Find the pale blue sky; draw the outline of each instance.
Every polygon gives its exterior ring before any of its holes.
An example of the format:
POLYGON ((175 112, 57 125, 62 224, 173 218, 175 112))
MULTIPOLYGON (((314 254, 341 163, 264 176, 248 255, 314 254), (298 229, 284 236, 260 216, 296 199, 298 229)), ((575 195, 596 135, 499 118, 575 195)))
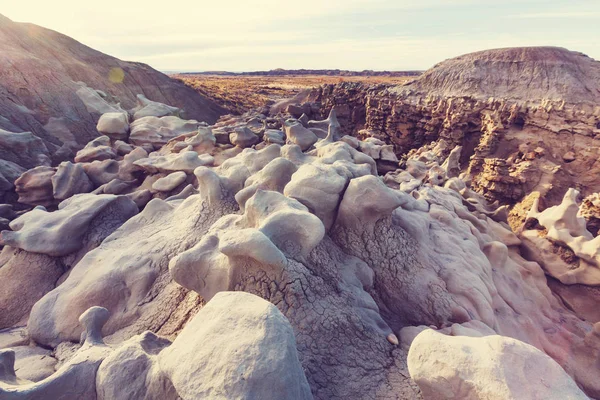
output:
POLYGON ((157 1, 121 0, 14 0, 0 6, 1 13, 16 21, 31 22, 62 32, 94 48, 126 60, 145 62, 160 70, 219 70, 242 71, 282 68, 323 68, 392 70, 425 69, 444 59, 470 52, 490 48, 517 46, 556 45, 583 52, 600 60, 600 0, 369 0, 308 0, 289 2, 278 0, 245 1, 233 0, 206 1, 202 0, 157 1))

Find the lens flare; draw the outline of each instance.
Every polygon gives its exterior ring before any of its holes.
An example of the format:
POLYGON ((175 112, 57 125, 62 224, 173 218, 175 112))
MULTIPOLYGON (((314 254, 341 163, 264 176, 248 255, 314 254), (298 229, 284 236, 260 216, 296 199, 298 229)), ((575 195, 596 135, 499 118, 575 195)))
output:
POLYGON ((124 79, 125 75, 125 73, 122 69, 118 67, 113 67, 109 72, 109 80, 113 83, 122 83, 124 79))

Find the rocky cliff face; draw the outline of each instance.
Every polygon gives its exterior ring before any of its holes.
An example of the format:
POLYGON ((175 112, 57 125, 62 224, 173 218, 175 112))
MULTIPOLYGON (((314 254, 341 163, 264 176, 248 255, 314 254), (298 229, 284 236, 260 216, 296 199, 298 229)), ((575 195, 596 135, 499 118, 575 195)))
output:
POLYGON ((225 110, 193 90, 144 64, 122 61, 90 48, 64 35, 32 24, 18 23, 0 15, 0 115, 0 129, 12 132, 30 132, 42 139, 52 155, 62 147, 62 154, 68 154, 71 149, 75 151, 97 136, 96 123, 100 115, 114 108, 131 109, 138 105, 136 97, 139 93, 151 100, 166 103, 184 110, 186 117, 213 123, 225 110))
POLYGON ((335 105, 344 132, 367 136, 374 136, 394 145, 399 156, 433 141, 442 140, 462 147, 461 166, 463 171, 471 176, 471 186, 490 200, 514 204, 533 191, 539 191, 549 203, 557 203, 575 179, 584 196, 600 191, 600 182, 596 180, 600 143, 596 138, 600 133, 600 108, 598 104, 600 89, 600 63, 581 54, 558 48, 493 49, 460 57, 439 64, 412 83, 404 86, 370 86, 346 83, 324 86, 312 93, 311 100, 321 106, 323 114, 335 105))

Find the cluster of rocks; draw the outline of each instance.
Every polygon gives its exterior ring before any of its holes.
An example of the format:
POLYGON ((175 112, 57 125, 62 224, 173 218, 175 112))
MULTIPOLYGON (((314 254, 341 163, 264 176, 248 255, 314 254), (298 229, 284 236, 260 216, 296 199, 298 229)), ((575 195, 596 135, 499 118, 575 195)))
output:
MULTIPOLYGON (((397 159, 391 145, 363 131, 360 138, 343 134, 336 106, 325 119, 310 120, 304 112, 297 119, 286 113, 268 116, 258 110, 239 116, 224 116, 215 125, 179 118, 177 109, 150 101, 134 113, 107 112, 97 121, 100 135, 77 153, 74 162, 37 166, 22 172, 14 183, 20 201, 36 207, 26 212, 0 206, 11 227, 0 234, 0 282, 7 282, 0 294, 0 398, 58 398, 69 396, 94 399, 181 398, 337 399, 341 398, 480 399, 501 391, 503 398, 552 397, 575 399, 600 396, 597 361, 600 347, 600 319, 572 309, 554 295, 546 278, 546 244, 531 243, 532 229, 548 244, 562 239, 581 262, 581 277, 595 277, 596 265, 585 220, 573 214, 573 204, 539 213, 533 206, 526 230, 515 235, 507 222, 507 210, 468 187, 469 175, 460 168, 465 148, 443 138, 397 159), (530 372, 524 377, 506 370, 513 366, 530 372), (538 249, 538 259, 528 255, 538 249)), ((564 285, 594 285, 594 279, 565 280, 564 285)))

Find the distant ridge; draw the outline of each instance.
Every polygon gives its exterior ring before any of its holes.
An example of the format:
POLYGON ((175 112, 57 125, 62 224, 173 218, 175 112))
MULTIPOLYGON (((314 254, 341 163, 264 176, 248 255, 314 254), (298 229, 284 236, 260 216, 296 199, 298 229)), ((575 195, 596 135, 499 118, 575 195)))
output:
POLYGON ((137 105, 136 95, 141 94, 152 100, 185 109, 185 117, 213 123, 222 115, 228 112, 213 101, 190 88, 145 64, 123 61, 93 49, 63 34, 32 24, 15 22, 0 14, 0 128, 13 132, 31 131, 45 142, 52 152, 66 144, 74 148, 83 146, 98 135, 96 124, 101 112, 90 108, 77 93, 84 86, 101 91, 127 110, 137 105))
POLYGON ((179 73, 182 75, 206 75, 229 76, 275 76, 298 75, 314 75, 337 76, 390 76, 394 77, 411 76, 418 76, 424 71, 377 71, 371 70, 355 71, 335 69, 293 69, 291 70, 278 68, 273 70, 265 71, 240 72, 218 71, 185 72, 179 73))

